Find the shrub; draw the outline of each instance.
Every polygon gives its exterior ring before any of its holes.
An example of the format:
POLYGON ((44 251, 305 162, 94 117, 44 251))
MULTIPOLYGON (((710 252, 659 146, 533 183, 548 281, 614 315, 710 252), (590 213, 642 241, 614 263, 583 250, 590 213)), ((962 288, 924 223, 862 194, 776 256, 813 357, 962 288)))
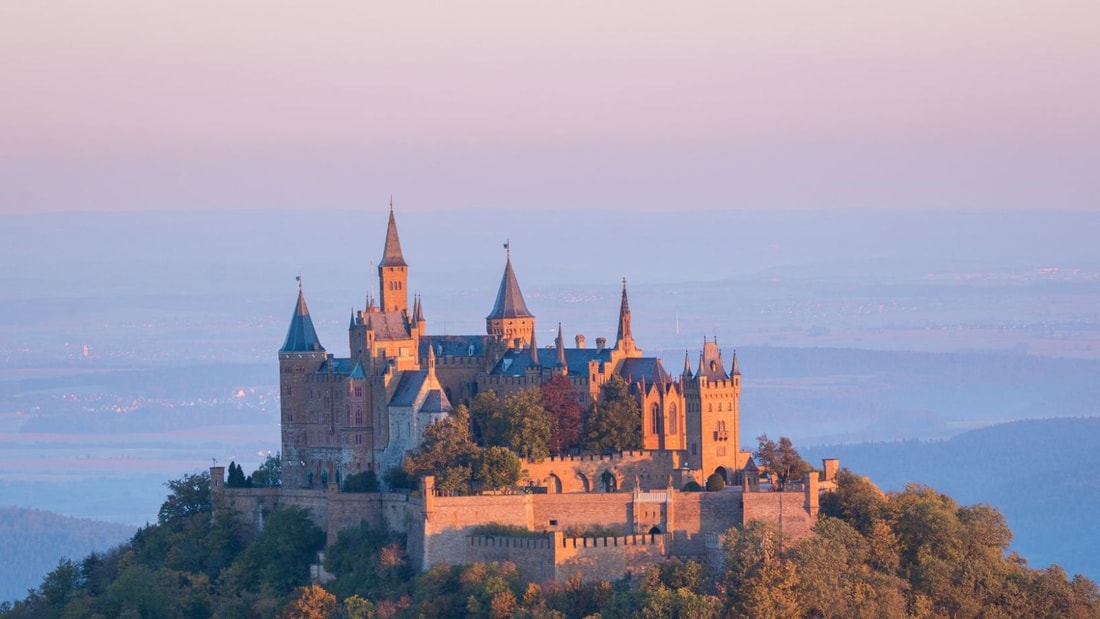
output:
POLYGON ((724 478, 717 471, 707 478, 706 485, 706 490, 709 492, 724 490, 726 484, 724 478))

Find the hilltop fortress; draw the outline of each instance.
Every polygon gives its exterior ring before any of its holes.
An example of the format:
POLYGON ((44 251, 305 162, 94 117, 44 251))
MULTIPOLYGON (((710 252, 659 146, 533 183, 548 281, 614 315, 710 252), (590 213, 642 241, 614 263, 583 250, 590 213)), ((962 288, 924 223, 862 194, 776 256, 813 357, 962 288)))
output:
POLYGON ((679 375, 668 373, 659 358, 645 356, 633 337, 626 283, 624 278, 614 343, 600 336, 590 348, 582 334, 567 348, 560 325, 553 345, 540 348, 536 341, 536 317, 526 304, 508 252, 498 292, 487 317, 485 335, 430 335, 421 297, 409 298, 409 266, 404 257, 391 204, 378 276, 378 300, 369 294, 364 307, 349 317, 349 357, 330 355, 318 339, 301 284, 285 342, 278 352, 281 402, 282 487, 259 489, 224 488, 224 467, 211 468, 214 490, 261 527, 264 511, 284 504, 307 507, 332 540, 338 531, 366 520, 371 526, 406 533, 412 563, 423 570, 435 565, 497 560, 513 560, 527 580, 564 579, 579 571, 586 578, 614 578, 674 555, 717 562, 719 535, 730 527, 761 518, 778 523, 789 538, 807 536, 816 518, 819 492, 830 486, 838 467, 835 459, 784 492, 760 492, 759 474, 748 452, 740 451, 740 372, 735 352, 727 365, 715 341, 706 341, 694 367, 687 352, 679 375), (582 405, 598 404, 601 386, 616 376, 625 380, 641 411, 642 450, 605 455, 556 455, 540 461, 524 461, 522 478, 515 492, 467 496, 438 496, 431 476, 421 480, 419 492, 341 493, 342 479, 373 470, 379 477, 418 449, 425 428, 488 389, 503 397, 560 377, 570 380, 582 405), (492 523, 519 527, 542 536, 478 536, 478 527, 492 523), (688 482, 700 483, 715 473, 731 486, 720 492, 682 492, 688 482), (593 528, 620 533, 610 537, 568 537, 566 532, 593 528))

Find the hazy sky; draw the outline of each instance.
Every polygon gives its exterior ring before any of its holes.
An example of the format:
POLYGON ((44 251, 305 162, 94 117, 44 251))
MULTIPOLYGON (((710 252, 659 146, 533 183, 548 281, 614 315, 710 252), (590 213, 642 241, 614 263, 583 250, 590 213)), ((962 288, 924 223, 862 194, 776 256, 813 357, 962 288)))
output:
POLYGON ((872 207, 1099 209, 1100 184, 1100 2, 1081 1, 761 2, 325 2, 194 0, 183 2, 128 0, 24 2, 0 1, 0 212, 243 207, 383 207, 391 192, 403 209, 595 207, 669 209, 872 207))

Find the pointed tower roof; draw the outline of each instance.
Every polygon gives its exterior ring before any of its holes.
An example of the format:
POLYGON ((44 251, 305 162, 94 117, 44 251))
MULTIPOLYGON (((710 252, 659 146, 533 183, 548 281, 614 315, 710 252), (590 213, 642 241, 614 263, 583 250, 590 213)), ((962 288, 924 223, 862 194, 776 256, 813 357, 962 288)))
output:
POLYGON ((304 294, 302 289, 301 276, 298 277, 299 292, 295 308, 284 344, 279 352, 289 352, 324 351, 323 347, 319 341, 304 298, 304 294))
POLYGON ((682 376, 692 376, 691 364, 690 363, 689 352, 685 349, 684 367, 682 376))
POLYGON ((736 350, 733 351, 732 359, 731 376, 735 376, 741 374, 739 367, 736 350))
POLYGON ((423 314, 421 299, 419 295, 416 295, 414 303, 413 320, 418 322, 425 321, 423 314))
POLYGON ((505 245, 508 250, 505 269, 493 309, 487 317, 489 319, 534 317, 527 307, 511 264, 510 257, 510 244, 505 245))
POLYGON ((540 365, 539 354, 534 332, 533 330, 531 335, 530 352, 531 364, 534 368, 540 365))
POLYGON ((385 240, 384 253, 380 266, 383 267, 406 267, 407 265, 403 257, 395 220, 391 197, 390 209, 387 232, 385 240))
POLYGON ((626 282, 625 276, 622 281, 622 292, 617 335, 617 345, 625 341, 633 341, 630 320, 630 311, 627 293, 626 282))
POLYGON ((557 359, 557 367, 567 367, 565 352, 564 341, 561 322, 559 322, 558 334, 555 341, 556 345, 557 359))

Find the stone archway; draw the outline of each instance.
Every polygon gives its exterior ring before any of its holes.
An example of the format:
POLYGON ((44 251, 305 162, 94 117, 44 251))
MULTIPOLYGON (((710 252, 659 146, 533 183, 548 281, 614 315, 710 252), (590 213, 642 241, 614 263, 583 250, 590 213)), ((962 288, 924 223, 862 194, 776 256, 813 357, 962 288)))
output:
POLYGON ((720 475, 725 483, 729 486, 730 480, 731 481, 728 475, 727 468, 723 466, 717 466, 714 472, 720 475))
POLYGON ((562 485, 562 481, 556 474, 552 473, 548 476, 547 484, 549 493, 558 494, 562 493, 563 489, 562 485))
POLYGON ((602 491, 606 493, 613 493, 618 491, 618 483, 615 475, 608 470, 605 470, 600 477, 600 486, 602 491))
POLYGON ((649 529, 648 534, 652 536, 653 535, 658 535, 662 534, 662 532, 659 526, 654 525, 649 529))
POLYGON ((589 480, 585 474, 578 471, 575 476, 580 483, 581 488, 583 492, 587 493, 592 491, 591 485, 589 480))

